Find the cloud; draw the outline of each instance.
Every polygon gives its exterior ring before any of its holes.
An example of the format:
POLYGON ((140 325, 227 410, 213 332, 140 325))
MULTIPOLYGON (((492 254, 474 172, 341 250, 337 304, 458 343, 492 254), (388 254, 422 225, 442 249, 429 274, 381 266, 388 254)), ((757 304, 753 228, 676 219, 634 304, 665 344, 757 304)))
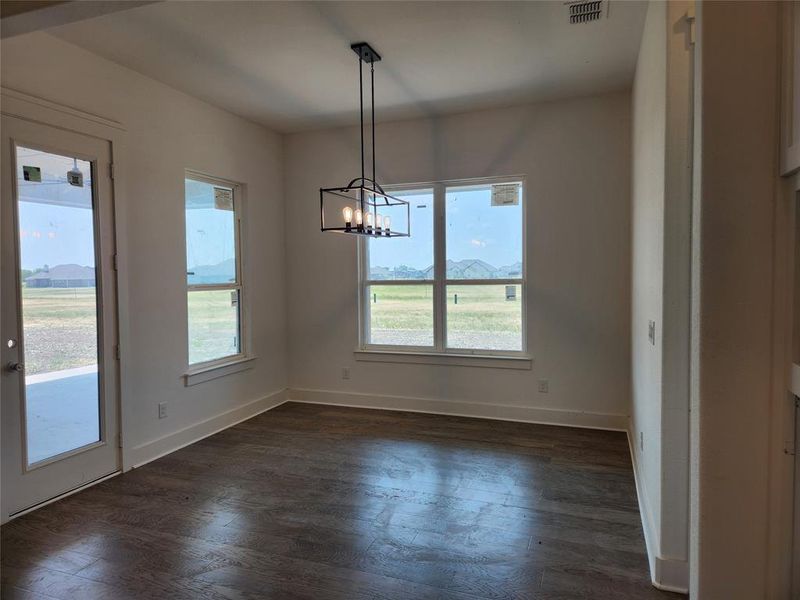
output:
POLYGON ((476 247, 486 247, 487 243, 484 241, 476 239, 470 239, 470 244, 476 247))

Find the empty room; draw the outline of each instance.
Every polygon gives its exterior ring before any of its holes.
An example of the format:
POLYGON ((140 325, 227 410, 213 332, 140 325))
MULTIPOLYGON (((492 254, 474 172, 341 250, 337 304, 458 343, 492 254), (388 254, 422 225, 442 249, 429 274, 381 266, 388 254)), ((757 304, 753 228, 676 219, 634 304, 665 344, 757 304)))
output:
POLYGON ((0 10, 0 596, 5 600, 88 599, 531 600, 800 600, 800 68, 800 1, 623 0, 459 1, 1 0, 0 10))

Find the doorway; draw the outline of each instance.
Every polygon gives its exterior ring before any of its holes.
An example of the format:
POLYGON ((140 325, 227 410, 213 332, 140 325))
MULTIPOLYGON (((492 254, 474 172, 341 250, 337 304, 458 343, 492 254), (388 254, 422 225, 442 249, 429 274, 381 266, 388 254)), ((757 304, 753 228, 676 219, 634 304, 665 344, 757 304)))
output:
POLYGON ((2 119, 2 201, 0 212, 2 250, 0 284, 0 313, 2 365, 2 520, 120 470, 119 425, 114 217, 111 178, 111 148, 110 141, 3 114, 2 119))
POLYGON ((794 454, 793 535, 792 578, 792 598, 800 598, 800 449, 798 445, 800 441, 800 174, 797 178, 798 185, 794 195, 794 235, 793 309, 792 328, 790 390, 794 397, 794 441, 792 445, 794 454))

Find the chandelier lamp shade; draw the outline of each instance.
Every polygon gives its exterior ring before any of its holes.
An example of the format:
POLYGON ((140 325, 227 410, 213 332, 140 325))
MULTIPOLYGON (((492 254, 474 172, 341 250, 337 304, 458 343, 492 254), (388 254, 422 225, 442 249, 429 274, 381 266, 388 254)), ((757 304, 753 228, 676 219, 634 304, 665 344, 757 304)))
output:
POLYGON ((410 236, 410 203, 386 193, 376 179, 374 64, 381 60, 381 56, 366 42, 351 44, 351 49, 357 54, 359 66, 359 88, 361 159, 361 176, 353 179, 344 187, 320 188, 320 223, 322 231, 385 238, 410 236), (366 177, 365 162, 365 146, 363 64, 370 64, 371 120, 371 155, 372 159, 371 178, 366 177))

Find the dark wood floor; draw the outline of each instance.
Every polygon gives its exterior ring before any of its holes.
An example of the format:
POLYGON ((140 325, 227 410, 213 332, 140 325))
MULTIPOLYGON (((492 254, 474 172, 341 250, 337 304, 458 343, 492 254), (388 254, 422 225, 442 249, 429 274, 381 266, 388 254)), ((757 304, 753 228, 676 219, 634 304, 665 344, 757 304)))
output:
POLYGON ((650 586, 629 454, 625 434, 494 421, 289 403, 145 466, 15 520, 2 527, 2 599, 256 599, 420 599, 531 598, 540 600, 681 598, 650 586))

